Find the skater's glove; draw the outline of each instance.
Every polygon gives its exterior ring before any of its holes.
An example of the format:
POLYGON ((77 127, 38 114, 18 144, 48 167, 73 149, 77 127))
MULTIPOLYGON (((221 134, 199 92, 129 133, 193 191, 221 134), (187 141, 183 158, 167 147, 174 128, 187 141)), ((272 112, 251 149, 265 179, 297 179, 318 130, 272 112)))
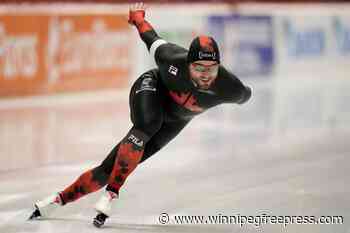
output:
POLYGON ((142 3, 137 3, 131 6, 129 10, 129 16, 128 23, 136 26, 144 22, 145 14, 146 7, 145 7, 144 3, 140 2, 142 3))

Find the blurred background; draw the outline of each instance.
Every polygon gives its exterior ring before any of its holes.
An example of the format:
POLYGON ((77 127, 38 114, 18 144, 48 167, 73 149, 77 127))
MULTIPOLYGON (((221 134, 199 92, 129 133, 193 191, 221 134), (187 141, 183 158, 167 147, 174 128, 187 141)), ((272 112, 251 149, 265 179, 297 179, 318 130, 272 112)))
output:
MULTIPOLYGON (((224 170, 231 193, 244 190, 241 164, 249 174, 254 174, 248 180, 253 187, 264 187, 287 197, 288 204, 276 204, 274 211, 278 213, 291 213, 296 210, 320 214, 329 209, 339 214, 349 214, 349 195, 348 184, 350 120, 350 3, 341 1, 145 1, 150 6, 146 13, 146 18, 164 39, 188 48, 193 37, 200 34, 211 34, 218 42, 221 50, 223 64, 254 90, 252 98, 245 106, 225 105, 216 107, 199 116, 179 137, 140 169, 145 178, 149 172, 163 174, 167 171, 178 171, 186 177, 214 178, 215 171, 206 170, 208 165, 215 170, 224 170), (295 178, 293 186, 267 188, 269 183, 281 179, 286 184, 295 178), (308 198, 310 204, 294 205, 293 198, 308 198)), ((82 171, 86 162, 99 163, 130 128, 128 101, 128 92, 133 82, 145 71, 155 66, 143 42, 139 39, 137 31, 127 24, 128 5, 134 1, 93 0, 89 1, 21 1, 1 0, 0 8, 0 181, 18 178, 19 170, 25 175, 38 168, 48 168, 49 173, 61 166, 73 164, 78 166, 62 186, 68 183, 82 171)), ((311 227, 307 232, 332 232, 324 229, 311 227)), ((350 232, 348 225, 339 227, 334 232, 350 232)), ((136 176, 132 182, 146 183, 141 176, 136 176)), ((214 180, 208 188, 212 190, 214 185, 224 188, 214 180)), ((255 191, 251 191, 250 203, 254 200, 255 191)), ((258 205, 251 207, 252 212, 258 209, 258 205)), ((226 204, 233 200, 225 196, 226 204)), ((47 190, 33 195, 42 196, 47 190)), ((154 187, 163 187, 155 182, 154 187)))

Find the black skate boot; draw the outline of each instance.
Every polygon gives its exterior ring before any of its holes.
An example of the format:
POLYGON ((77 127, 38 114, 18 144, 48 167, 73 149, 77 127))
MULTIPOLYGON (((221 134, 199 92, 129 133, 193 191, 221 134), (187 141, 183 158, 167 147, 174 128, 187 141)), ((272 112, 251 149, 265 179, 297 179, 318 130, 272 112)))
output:
POLYGON ((34 205, 35 209, 31 215, 28 219, 29 220, 39 219, 42 215, 41 215, 40 211, 36 205, 34 205))
POLYGON ((94 219, 93 218, 93 223, 95 227, 99 228, 103 226, 105 222, 105 220, 109 217, 103 213, 98 213, 94 219))

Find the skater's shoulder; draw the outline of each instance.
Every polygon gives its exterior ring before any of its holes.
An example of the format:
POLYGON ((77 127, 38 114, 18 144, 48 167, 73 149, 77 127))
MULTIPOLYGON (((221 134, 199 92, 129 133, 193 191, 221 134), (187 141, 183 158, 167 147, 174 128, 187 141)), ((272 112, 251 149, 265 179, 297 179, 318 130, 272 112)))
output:
POLYGON ((170 43, 165 43, 167 44, 162 44, 155 52, 155 57, 157 61, 157 62, 164 63, 178 63, 185 62, 187 58, 187 56, 188 50, 176 44, 170 43))

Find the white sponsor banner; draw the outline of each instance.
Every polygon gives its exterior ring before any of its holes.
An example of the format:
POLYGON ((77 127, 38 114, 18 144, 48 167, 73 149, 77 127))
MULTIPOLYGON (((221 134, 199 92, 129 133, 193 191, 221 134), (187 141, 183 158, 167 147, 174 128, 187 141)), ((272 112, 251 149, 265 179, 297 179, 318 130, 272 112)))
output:
POLYGON ((329 17, 314 15, 309 15, 291 15, 275 16, 275 35, 277 59, 276 60, 276 69, 283 77, 290 76, 297 78, 311 77, 314 76, 324 75, 327 71, 326 67, 329 61, 329 56, 332 45, 329 39, 330 37, 330 22, 329 17), (315 70, 320 72, 315 74, 315 70))
POLYGON ((35 74, 36 76, 38 64, 38 58, 37 49, 38 39, 35 34, 30 34, 19 36, 10 36, 6 34, 6 30, 4 25, 0 22, 0 72, 1 72, 0 76, 2 76, 6 79, 14 79, 15 77, 22 76, 26 78, 33 78, 35 74))

